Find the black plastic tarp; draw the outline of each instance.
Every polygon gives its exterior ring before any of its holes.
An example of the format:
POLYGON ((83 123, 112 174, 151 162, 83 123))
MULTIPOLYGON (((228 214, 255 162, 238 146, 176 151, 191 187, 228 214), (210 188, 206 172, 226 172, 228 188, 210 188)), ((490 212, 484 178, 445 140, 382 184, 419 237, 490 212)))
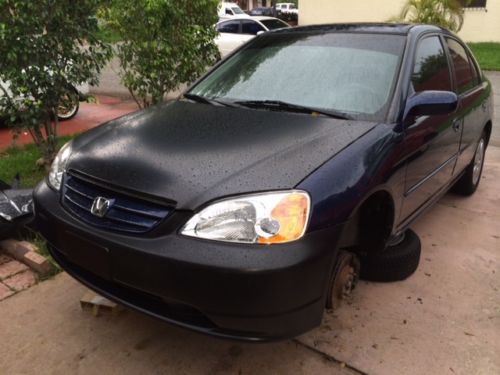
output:
POLYGON ((31 221, 33 215, 32 204, 32 189, 11 189, 8 185, 1 181, 0 182, 0 239, 3 239, 11 235, 15 230, 31 221))

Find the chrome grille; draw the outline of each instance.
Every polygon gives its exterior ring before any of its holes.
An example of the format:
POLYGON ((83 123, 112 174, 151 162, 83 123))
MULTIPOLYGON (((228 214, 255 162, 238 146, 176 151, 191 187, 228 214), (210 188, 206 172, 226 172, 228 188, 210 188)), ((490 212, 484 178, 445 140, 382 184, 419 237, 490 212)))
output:
POLYGON ((156 203, 145 201, 139 198, 133 197, 104 188, 72 174, 66 174, 64 178, 62 203, 64 207, 81 220, 92 225, 103 229, 131 233, 144 233, 153 229, 173 211, 173 207, 167 207, 156 203), (103 217, 99 217, 91 213, 92 204, 97 197, 102 197, 112 202, 109 209, 103 217))

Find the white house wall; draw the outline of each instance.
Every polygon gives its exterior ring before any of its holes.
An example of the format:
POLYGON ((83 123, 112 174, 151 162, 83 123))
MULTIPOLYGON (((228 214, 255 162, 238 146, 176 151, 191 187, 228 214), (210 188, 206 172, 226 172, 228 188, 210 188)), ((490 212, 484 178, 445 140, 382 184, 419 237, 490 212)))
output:
MULTIPOLYGON (((406 0, 299 0, 299 7, 300 12, 299 23, 301 25, 329 23, 360 22, 384 22, 399 14, 406 0)), ((473 42, 484 41, 493 41, 500 42, 500 0, 488 0, 486 8, 478 8, 466 9, 464 26, 459 34, 464 40, 473 42)))

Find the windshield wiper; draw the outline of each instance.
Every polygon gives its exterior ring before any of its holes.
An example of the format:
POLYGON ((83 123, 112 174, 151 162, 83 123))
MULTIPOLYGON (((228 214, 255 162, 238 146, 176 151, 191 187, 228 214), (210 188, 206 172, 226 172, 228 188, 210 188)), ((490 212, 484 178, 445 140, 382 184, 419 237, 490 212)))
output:
POLYGON ((214 105, 233 107, 236 107, 232 103, 223 101, 213 98, 208 98, 200 95, 188 93, 183 94, 184 98, 200 103, 214 105))
POLYGON ((311 107, 299 105, 277 100, 248 100, 246 101, 233 101, 234 104, 251 108, 258 108, 281 111, 287 111, 301 113, 315 114, 319 114, 334 118, 343 119, 347 120, 352 118, 348 115, 342 112, 338 111, 327 110, 311 107))

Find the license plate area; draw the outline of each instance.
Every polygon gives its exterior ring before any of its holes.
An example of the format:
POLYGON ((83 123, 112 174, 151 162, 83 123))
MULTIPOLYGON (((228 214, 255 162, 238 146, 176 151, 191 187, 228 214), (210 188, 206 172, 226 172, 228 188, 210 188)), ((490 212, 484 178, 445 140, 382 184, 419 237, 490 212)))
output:
POLYGON ((109 249, 99 244, 84 238, 81 236, 69 231, 66 231, 59 236, 59 243, 58 250, 71 262, 105 279, 110 280, 112 279, 111 272, 111 266, 109 249))

